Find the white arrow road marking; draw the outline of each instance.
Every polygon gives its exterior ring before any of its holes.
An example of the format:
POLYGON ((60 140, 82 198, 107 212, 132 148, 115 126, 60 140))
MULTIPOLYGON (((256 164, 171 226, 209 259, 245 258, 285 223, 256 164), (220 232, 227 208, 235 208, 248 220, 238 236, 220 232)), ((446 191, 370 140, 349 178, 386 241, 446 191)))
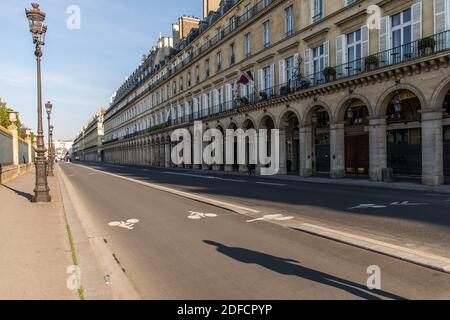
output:
POLYGON ((217 217, 217 214, 211 213, 202 213, 193 211, 189 211, 190 215, 189 214, 188 218, 193 220, 197 220, 205 218, 213 218, 217 217))
POLYGON ((135 225, 140 221, 136 219, 130 219, 125 222, 123 221, 118 222, 118 221, 109 222, 111 223, 107 224, 111 227, 117 227, 124 228, 129 230, 133 230, 135 225))
POLYGON ((397 202, 391 203, 391 206, 418 206, 429 205, 426 203, 411 203, 408 201, 404 201, 402 202, 397 202))
POLYGON ((347 210, 364 209, 380 209, 388 207, 384 205, 368 204, 360 204, 360 205, 350 208, 347 210))
POLYGON ((255 219, 246 221, 249 223, 259 221, 286 221, 294 219, 294 217, 292 216, 285 216, 281 214, 274 214, 272 215, 266 215, 260 218, 255 219))

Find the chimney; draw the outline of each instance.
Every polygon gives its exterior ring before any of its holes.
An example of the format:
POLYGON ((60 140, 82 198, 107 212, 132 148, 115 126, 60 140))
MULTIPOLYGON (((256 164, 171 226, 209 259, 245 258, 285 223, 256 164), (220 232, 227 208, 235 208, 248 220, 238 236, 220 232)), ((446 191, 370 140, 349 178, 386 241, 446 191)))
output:
POLYGON ((189 34, 191 30, 199 27, 199 22, 201 21, 197 18, 185 16, 183 16, 179 18, 177 22, 172 25, 173 34, 174 46, 176 46, 181 39, 185 38, 189 34))
POLYGON ((221 0, 203 0, 203 10, 204 20, 208 16, 211 11, 217 11, 219 8, 221 0))

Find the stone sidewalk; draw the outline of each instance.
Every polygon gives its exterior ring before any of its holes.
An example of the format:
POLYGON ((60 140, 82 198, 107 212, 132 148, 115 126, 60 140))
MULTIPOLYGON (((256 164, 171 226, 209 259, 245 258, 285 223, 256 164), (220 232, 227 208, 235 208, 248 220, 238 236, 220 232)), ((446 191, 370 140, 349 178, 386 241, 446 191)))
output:
POLYGON ((63 204, 61 200, 60 188, 57 177, 49 177, 49 184, 53 201, 48 204, 34 204, 30 202, 33 192, 35 177, 33 172, 29 172, 4 185, 0 185, 0 300, 76 300, 80 299, 78 292, 67 289, 66 284, 69 275, 65 273, 69 266, 73 265, 71 252, 65 220, 63 204))

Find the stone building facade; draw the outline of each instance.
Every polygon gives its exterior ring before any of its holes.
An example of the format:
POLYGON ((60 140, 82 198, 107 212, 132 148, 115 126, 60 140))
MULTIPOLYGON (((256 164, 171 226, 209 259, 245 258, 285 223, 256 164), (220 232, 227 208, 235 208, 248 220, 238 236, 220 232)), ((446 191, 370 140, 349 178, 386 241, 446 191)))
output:
POLYGON ((91 118, 87 125, 85 125, 78 135, 74 141, 72 145, 72 157, 77 160, 95 162, 103 162, 103 154, 102 147, 104 134, 103 119, 106 110, 102 108, 91 118))
MULTIPOLYGON (((202 121, 205 129, 215 128, 223 132, 228 129, 280 129, 280 174, 307 176, 326 174, 336 179, 360 174, 375 181, 387 180, 391 174, 401 177, 420 177, 425 185, 440 185, 450 176, 450 73, 449 64, 450 42, 450 0, 275 0, 223 1, 176 44, 162 38, 142 63, 117 92, 104 118, 105 135, 102 147, 103 160, 109 163, 172 167, 170 152, 177 142, 170 139, 174 129, 187 128, 192 132, 194 120, 202 121), (242 83, 238 81, 243 75, 250 80, 242 83)), ((246 166, 215 165, 201 167, 205 170, 244 171, 246 166)))

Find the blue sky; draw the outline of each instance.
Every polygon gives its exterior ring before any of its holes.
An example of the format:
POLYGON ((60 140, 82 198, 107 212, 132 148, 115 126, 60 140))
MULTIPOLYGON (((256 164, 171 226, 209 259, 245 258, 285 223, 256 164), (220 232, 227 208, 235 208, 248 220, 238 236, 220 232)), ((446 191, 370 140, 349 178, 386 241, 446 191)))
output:
MULTIPOLYGON (((57 138, 72 139, 89 118, 101 107, 108 107, 110 96, 139 64, 141 56, 153 46, 161 31, 165 35, 170 35, 171 25, 177 17, 185 14, 201 17, 203 0, 72 0, 43 0, 37 1, 47 16, 46 22, 48 29, 42 66, 43 72, 43 101, 51 100, 54 105, 55 133, 57 138), (81 10, 81 30, 70 30, 65 26, 69 16, 66 12, 69 5, 77 5, 81 10)), ((30 8, 30 1, 16 0, 0 0, 1 23, 0 34, 2 45, 0 52, 0 98, 20 113, 21 120, 35 131, 36 128, 36 69, 33 46, 25 14, 25 8, 30 8)))

